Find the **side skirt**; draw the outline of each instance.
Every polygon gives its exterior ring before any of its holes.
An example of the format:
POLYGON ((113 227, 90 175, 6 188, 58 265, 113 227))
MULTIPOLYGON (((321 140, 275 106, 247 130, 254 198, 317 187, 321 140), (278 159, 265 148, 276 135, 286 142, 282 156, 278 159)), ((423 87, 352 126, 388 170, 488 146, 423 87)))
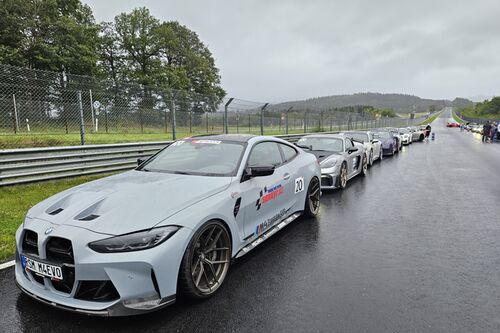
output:
POLYGON ((296 212, 285 219, 261 235, 253 241, 244 247, 238 252, 234 258, 239 258, 246 254, 255 248, 268 239, 273 235, 286 226, 303 214, 300 212, 296 212))

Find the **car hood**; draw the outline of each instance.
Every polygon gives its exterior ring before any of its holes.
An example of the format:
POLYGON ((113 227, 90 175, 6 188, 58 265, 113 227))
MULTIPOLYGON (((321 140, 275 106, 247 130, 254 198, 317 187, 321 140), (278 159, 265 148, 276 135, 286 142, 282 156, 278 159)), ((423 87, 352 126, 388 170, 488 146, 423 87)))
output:
POLYGON ((314 155, 315 155, 319 162, 321 162, 324 160, 341 156, 340 153, 333 152, 329 151, 315 151, 313 150, 308 152, 314 155))
POLYGON ((54 224, 61 224, 84 228, 94 232, 113 235, 123 234, 152 227, 180 211, 227 188, 231 181, 231 177, 209 177, 138 171, 134 170, 81 185, 55 195, 41 202, 30 209, 27 215, 30 218, 46 220, 54 224))

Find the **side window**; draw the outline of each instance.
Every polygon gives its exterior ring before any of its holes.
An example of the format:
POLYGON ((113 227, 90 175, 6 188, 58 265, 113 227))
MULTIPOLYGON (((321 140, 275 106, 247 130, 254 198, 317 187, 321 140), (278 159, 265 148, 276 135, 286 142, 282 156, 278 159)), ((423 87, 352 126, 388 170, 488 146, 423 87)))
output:
POLYGON ((287 162, 291 160, 297 155, 297 151, 293 148, 289 146, 284 144, 280 144, 280 146, 283 152, 284 156, 285 162, 287 162))
POLYGON ((282 164, 281 154, 277 143, 273 142, 264 142, 256 145, 252 150, 249 157, 247 164, 249 166, 253 166, 272 165, 276 167, 282 164))
POLYGON ((353 145, 350 139, 346 139, 345 142, 345 151, 348 151, 351 147, 352 149, 353 145))

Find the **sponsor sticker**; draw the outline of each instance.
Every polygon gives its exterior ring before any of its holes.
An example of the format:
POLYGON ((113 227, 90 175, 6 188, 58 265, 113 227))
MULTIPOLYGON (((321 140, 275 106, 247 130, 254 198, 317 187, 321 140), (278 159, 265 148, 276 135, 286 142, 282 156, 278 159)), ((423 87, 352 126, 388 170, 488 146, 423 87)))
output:
POLYGON ((280 220, 289 212, 291 208, 287 208, 289 209, 283 209, 279 212, 265 221, 257 225, 255 231, 255 235, 258 235, 272 226, 277 222, 280 220))
POLYGON ((183 144, 184 143, 186 142, 182 140, 178 141, 177 141, 171 144, 171 146, 179 146, 183 144))
POLYGON ((304 178, 302 177, 300 177, 295 179, 295 194, 296 194, 303 191, 304 189, 304 178))
POLYGON ((219 144, 222 142, 219 140, 210 140, 204 139, 200 139, 198 140, 192 140, 191 143, 194 144, 219 144))
POLYGON ((269 187, 264 187, 264 189, 260 191, 260 193, 259 197, 256 202, 256 211, 260 210, 261 206, 266 203, 275 199, 282 195, 282 194, 284 190, 284 186, 283 186, 279 183, 269 187))

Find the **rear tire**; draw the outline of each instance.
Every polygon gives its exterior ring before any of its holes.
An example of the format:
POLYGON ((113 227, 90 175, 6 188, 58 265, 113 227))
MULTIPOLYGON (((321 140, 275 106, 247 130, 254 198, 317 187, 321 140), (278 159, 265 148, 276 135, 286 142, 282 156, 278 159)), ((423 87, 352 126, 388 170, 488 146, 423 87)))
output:
POLYGON ((369 165, 370 167, 373 166, 374 161, 373 160, 373 152, 371 149, 369 157, 369 165))
POLYGON ((362 163, 361 175, 364 177, 366 177, 368 173, 368 163, 366 157, 364 157, 362 163))
POLYGON ((216 220, 212 220, 207 222, 196 231, 191 240, 186 250, 182 260, 179 275, 179 284, 178 288, 181 293, 190 298, 201 299, 210 297, 217 291, 222 284, 225 278, 230 265, 232 246, 231 238, 226 227, 222 222, 216 220))
POLYGON ((304 215, 308 217, 316 217, 319 211, 320 205, 320 194, 321 190, 320 187, 320 183, 317 177, 313 177, 309 185, 308 190, 306 195, 305 204, 304 215))

